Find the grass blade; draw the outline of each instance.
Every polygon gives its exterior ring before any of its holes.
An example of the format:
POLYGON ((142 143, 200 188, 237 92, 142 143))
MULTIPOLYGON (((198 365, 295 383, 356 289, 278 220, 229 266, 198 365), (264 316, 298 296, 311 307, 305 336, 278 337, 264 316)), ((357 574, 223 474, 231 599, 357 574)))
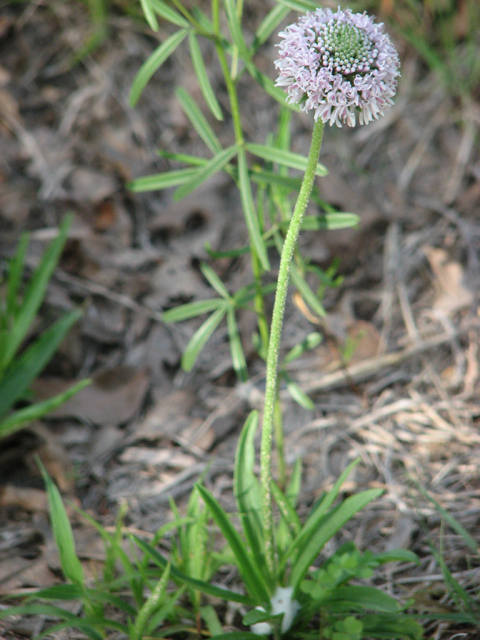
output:
POLYGON ((74 310, 59 320, 39 337, 6 371, 0 383, 0 417, 5 416, 18 400, 22 398, 33 380, 37 377, 53 356, 69 330, 82 314, 80 310, 74 310))
MULTIPOLYGON (((247 143, 245 146, 246 149, 256 156, 268 161, 305 172, 308 159, 300 154, 274 147, 253 143, 247 143)), ((324 166, 317 162, 316 175, 321 176, 326 176, 329 172, 324 166)))
POLYGON ((127 184, 127 188, 133 192, 142 192, 156 190, 160 190, 179 185, 189 181, 194 177, 199 170, 198 168, 187 168, 185 169, 175 170, 149 176, 142 177, 134 180, 127 184))
POLYGON ((258 567, 265 571, 264 540, 261 516, 262 505, 260 487, 254 472, 255 456, 254 438, 258 427, 259 415, 257 411, 252 411, 246 421, 241 433, 236 450, 234 473, 234 494, 244 534, 258 567))
POLYGON ((289 13, 289 8, 276 5, 265 17, 257 29, 255 33, 254 41, 251 48, 254 54, 258 49, 270 36, 280 23, 289 13))
POLYGON ((221 297, 228 301, 232 300, 231 296, 223 283, 211 267, 207 263, 201 262, 200 267, 202 273, 209 283, 221 297))
MULTIPOLYGON (((195 579, 182 572, 172 565, 170 572, 172 577, 181 582, 192 586, 202 592, 227 601, 237 602, 252 606, 255 602, 252 598, 214 585, 201 580, 195 579)), ((168 565, 167 561, 159 552, 144 541, 136 536, 131 536, 137 545, 150 556, 155 563, 163 569, 168 565)))
POLYGON ((176 11, 168 5, 162 0, 149 0, 152 7, 156 13, 169 22, 181 27, 188 28, 190 23, 182 16, 176 11))
POLYGON ((186 320, 218 309, 224 306, 224 301, 217 298, 215 299, 205 300, 184 304, 164 312, 162 318, 165 323, 171 323, 186 320))
POLYGON ((238 155, 239 185, 241 196, 243 210, 251 244, 257 255, 264 270, 268 271, 270 268, 266 248, 262 238, 258 219, 255 209, 248 172, 248 167, 244 149, 240 149, 238 155))
POLYGON ((188 29, 180 29, 169 37, 165 42, 160 45, 141 67, 134 80, 130 93, 129 101, 132 107, 136 105, 145 87, 150 79, 153 75, 180 44, 188 33, 188 29))
POLYGON ((161 605, 169 581, 171 565, 168 563, 161 578, 155 586, 150 595, 141 608, 134 623, 133 627, 130 633, 131 640, 142 640, 143 633, 149 619, 161 605))
POLYGON ((199 169, 194 177, 176 190, 174 194, 174 200, 178 201, 190 194, 193 191, 201 184, 217 172, 223 169, 238 151, 238 147, 234 145, 223 150, 206 163, 203 167, 199 169))
POLYGON ((226 306, 224 305, 219 308, 204 322, 191 338, 183 354, 181 362, 183 370, 188 372, 192 369, 201 351, 211 336, 222 320, 226 312, 226 306))
POLYGON ((53 411, 58 407, 66 402, 83 388, 89 385, 91 381, 87 379, 77 383, 64 392, 44 401, 36 403, 25 408, 18 410, 9 416, 0 423, 0 439, 13 434, 29 422, 33 421, 53 411))
MULTIPOLYGON (((14 320, 18 309, 18 295, 23 273, 26 253, 28 247, 30 235, 29 233, 23 233, 18 244, 15 255, 10 264, 7 284, 6 307, 5 311, 7 320, 14 320)), ((9 329, 8 324, 4 329, 9 329)))
POLYGON ((290 585, 296 589, 311 565, 327 541, 357 513, 373 500, 382 495, 383 489, 371 489, 349 497, 337 508, 333 510, 332 514, 327 514, 319 524, 317 528, 302 547, 300 551, 292 562, 292 570, 289 579, 290 585))
POLYGON ((295 510, 290 501, 281 490, 275 482, 272 482, 272 494, 283 518, 290 531, 292 538, 294 538, 300 533, 302 526, 299 518, 295 510))
POLYGON ((218 502, 208 490, 201 485, 196 485, 204 501, 217 525, 220 529, 236 559, 237 567, 243 578, 246 588, 258 603, 266 603, 269 599, 269 591, 263 575, 260 572, 260 568, 255 566, 248 553, 244 542, 237 531, 232 524, 228 516, 218 502))
POLYGON ((222 111, 214 92, 208 76, 199 45, 198 40, 193 31, 189 32, 189 38, 190 52, 194 69, 205 101, 210 110, 217 120, 222 121, 223 117, 222 111))
POLYGON ((67 215, 60 227, 58 235, 45 251, 38 267, 32 277, 25 292, 23 303, 15 319, 14 325, 9 332, 8 340, 5 344, 1 365, 3 372, 8 367, 29 330, 45 295, 47 287, 64 247, 73 216, 67 215))
POLYGON ((49 505, 51 522, 56 543, 59 553, 62 570, 66 578, 73 583, 83 587, 84 585, 84 576, 82 566, 76 554, 74 537, 69 519, 66 512, 58 489, 52 480, 38 457, 37 456, 36 461, 40 469, 46 487, 49 505))
POLYGON ((176 94, 183 110, 191 122, 198 134, 212 152, 216 154, 220 152, 222 148, 218 139, 196 102, 184 88, 181 87, 176 90, 176 94))
POLYGON ((158 31, 158 22, 150 0, 140 0, 141 6, 146 20, 150 27, 154 31, 158 31))

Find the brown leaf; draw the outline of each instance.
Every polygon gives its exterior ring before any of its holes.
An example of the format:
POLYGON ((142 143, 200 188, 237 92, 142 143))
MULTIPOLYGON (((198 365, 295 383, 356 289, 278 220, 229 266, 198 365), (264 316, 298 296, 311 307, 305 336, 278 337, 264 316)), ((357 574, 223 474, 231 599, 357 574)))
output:
MULTIPOLYGON (((89 421, 95 424, 104 424, 117 425, 129 421, 139 410, 142 404, 149 385, 149 373, 145 370, 140 370, 123 365, 97 373, 92 376, 92 384, 82 390, 66 403, 51 413, 49 417, 61 418, 70 417, 89 421)), ((43 400, 64 391, 72 386, 76 381, 66 381, 62 379, 50 378, 40 378, 31 386, 38 400, 43 400)))
POLYGON ((473 300, 473 294, 463 284, 464 273, 462 265, 456 261, 450 260, 447 252, 440 248, 436 248, 425 246, 424 250, 433 272, 436 277, 435 283, 437 291, 436 297, 433 306, 433 310, 448 316, 453 314, 457 311, 470 305, 473 300))

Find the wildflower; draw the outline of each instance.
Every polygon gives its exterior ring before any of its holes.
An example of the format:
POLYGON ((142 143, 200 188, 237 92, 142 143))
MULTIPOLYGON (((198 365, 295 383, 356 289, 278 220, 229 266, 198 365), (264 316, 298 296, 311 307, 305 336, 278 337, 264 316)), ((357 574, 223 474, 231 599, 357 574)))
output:
POLYGON ((334 12, 327 8, 308 13, 278 35, 283 39, 279 45, 279 59, 274 62, 279 74, 276 85, 286 88, 289 103, 298 103, 304 111, 314 110, 314 118, 340 126, 345 122, 350 126, 355 126, 356 113, 358 111, 360 124, 366 124, 384 114, 385 109, 393 104, 400 64, 398 55, 388 36, 384 33, 382 24, 375 24, 374 19, 366 14, 354 13, 349 9, 334 12))

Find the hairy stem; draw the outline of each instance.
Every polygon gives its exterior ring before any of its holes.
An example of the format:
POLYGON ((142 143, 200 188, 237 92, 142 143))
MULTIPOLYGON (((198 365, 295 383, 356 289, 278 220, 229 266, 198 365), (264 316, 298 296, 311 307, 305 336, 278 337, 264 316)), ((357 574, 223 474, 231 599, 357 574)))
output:
POLYGON ((306 170, 286 237, 283 246, 277 282, 277 287, 271 325, 267 363, 265 402, 261 441, 261 455, 260 459, 261 469, 262 512, 266 549, 266 558, 271 575, 274 575, 275 560, 271 496, 272 466, 272 441, 275 405, 277 390, 278 358, 290 270, 293 255, 306 208, 312 191, 318 159, 322 141, 324 125, 320 119, 314 126, 311 145, 306 170))

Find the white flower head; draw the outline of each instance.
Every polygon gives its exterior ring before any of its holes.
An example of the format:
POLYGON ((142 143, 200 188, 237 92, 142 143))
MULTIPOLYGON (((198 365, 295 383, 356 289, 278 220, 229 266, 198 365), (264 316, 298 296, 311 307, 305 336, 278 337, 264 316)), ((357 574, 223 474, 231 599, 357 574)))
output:
POLYGON ((384 110, 393 104, 400 64, 398 55, 388 36, 383 29, 383 24, 376 24, 373 18, 364 13, 354 13, 349 9, 334 12, 327 8, 306 14, 279 34, 282 40, 279 46, 279 58, 274 62, 279 74, 276 85, 285 88, 290 103, 298 103, 304 111, 314 110, 314 119, 342 126, 342 121, 353 127, 358 111, 360 124, 366 124, 384 114, 384 110))

